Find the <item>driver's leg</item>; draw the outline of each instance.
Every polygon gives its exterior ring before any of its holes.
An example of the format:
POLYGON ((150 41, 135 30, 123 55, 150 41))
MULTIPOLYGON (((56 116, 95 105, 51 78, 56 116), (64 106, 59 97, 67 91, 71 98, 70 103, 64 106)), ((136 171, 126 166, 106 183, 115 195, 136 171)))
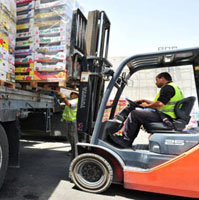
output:
POLYGON ((160 118, 158 113, 156 112, 145 110, 133 110, 129 115, 125 124, 124 129, 124 135, 123 139, 131 142, 132 144, 133 142, 137 136, 139 132, 140 128, 141 125, 146 124, 152 122, 161 122, 161 118, 160 118))

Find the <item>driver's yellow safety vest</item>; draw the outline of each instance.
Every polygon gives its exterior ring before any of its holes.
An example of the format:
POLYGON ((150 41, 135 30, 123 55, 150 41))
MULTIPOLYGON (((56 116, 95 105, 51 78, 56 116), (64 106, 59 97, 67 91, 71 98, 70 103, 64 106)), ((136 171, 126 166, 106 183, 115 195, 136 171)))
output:
POLYGON ((174 110, 175 104, 176 104, 178 100, 179 101, 184 98, 184 97, 181 90, 180 89, 175 83, 171 82, 172 83, 169 83, 163 86, 158 93, 155 98, 154 101, 155 102, 157 101, 160 95, 161 91, 164 86, 169 85, 173 87, 175 91, 175 94, 170 100, 167 104, 157 109, 160 111, 168 115, 172 118, 175 119, 176 117, 174 110))
MULTIPOLYGON (((76 120, 77 110, 77 106, 73 108, 67 105, 65 105, 65 108, 62 115, 62 118, 67 121, 75 121, 76 120)), ((78 98, 74 99, 78 102, 78 98)))

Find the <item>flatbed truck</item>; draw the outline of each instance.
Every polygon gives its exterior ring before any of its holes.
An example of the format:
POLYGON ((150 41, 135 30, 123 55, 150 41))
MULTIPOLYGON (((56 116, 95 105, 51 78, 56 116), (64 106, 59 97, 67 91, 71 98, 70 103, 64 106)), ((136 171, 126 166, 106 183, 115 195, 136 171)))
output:
MULTIPOLYGON (((104 81, 108 79, 111 65, 107 60, 110 29, 110 22, 105 12, 101 12, 97 10, 89 12, 88 21, 79 9, 78 11, 74 11, 71 38, 71 49, 72 67, 67 71, 71 73, 70 79, 66 84, 71 88, 79 87, 79 98, 77 118, 78 132, 81 141, 88 141, 90 137, 88 133, 92 132, 101 100, 103 95, 104 85, 104 81)), ((61 88, 57 87, 55 90, 51 88, 46 89, 45 87, 41 88, 24 89, 23 87, 20 89, 13 87, 0 86, 0 187, 2 186, 8 166, 16 167, 20 166, 19 160, 20 152, 20 128, 24 126, 34 125, 37 128, 42 121, 45 133, 51 134, 53 128, 51 122, 56 121, 60 121, 60 117, 62 112, 59 99, 56 90, 61 88), (43 115, 43 121, 37 119, 38 115, 43 115)), ((59 128, 63 128, 64 124, 57 123, 59 128)))
POLYGON ((8 164, 14 167, 19 167, 19 153, 20 155, 19 146, 20 136, 19 117, 25 114, 25 112, 29 112, 33 110, 42 110, 48 113, 53 112, 55 105, 54 98, 51 96, 43 94, 39 92, 21 90, 19 89, 6 87, 4 86, 0 86, 0 186, 2 185, 6 172, 8 164))

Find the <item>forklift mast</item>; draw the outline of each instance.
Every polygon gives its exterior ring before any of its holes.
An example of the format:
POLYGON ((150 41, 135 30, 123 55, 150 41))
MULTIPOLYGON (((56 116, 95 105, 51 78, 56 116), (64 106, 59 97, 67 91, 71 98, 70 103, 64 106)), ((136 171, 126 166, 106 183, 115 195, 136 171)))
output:
POLYGON ((111 67, 111 64, 107 61, 110 29, 110 22, 105 12, 101 12, 96 10, 89 12, 88 16, 86 38, 86 56, 82 58, 81 65, 81 73, 79 89, 79 98, 77 116, 77 126, 79 141, 84 141, 89 142, 92 134, 97 116, 98 110, 103 96, 104 90, 104 84, 107 79, 106 73, 107 69, 111 67))
POLYGON ((81 72, 81 63, 84 56, 86 56, 86 43, 85 39, 86 35, 87 19, 79 9, 78 9, 73 12, 72 28, 71 35, 71 44, 70 49, 72 62, 71 63, 72 67, 71 65, 68 69, 68 73, 69 81, 68 85, 74 87, 78 86, 80 78, 81 72))

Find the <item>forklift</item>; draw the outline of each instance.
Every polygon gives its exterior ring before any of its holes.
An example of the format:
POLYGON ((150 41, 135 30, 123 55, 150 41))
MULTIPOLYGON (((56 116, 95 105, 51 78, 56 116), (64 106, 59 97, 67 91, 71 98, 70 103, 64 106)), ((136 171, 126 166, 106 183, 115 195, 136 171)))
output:
MULTIPOLYGON (((89 129, 80 131, 87 133, 89 139, 82 141, 77 144, 77 155, 70 164, 69 175, 72 181, 79 188, 84 191, 94 193, 101 193, 108 189, 111 184, 121 184, 127 189, 143 191, 180 196, 186 197, 199 198, 199 133, 190 132, 184 129, 190 120, 190 114, 194 104, 196 97, 192 96, 186 97, 182 100, 176 103, 175 108, 176 119, 172 121, 172 127, 163 122, 150 123, 143 126, 148 133, 152 134, 147 145, 140 146, 134 145, 129 148, 120 148, 114 145, 110 139, 109 135, 118 132, 123 126, 128 114, 139 105, 128 98, 128 105, 120 112, 116 114, 117 105, 126 86, 128 86, 128 82, 137 71, 150 69, 179 67, 192 66, 195 78, 197 98, 199 94, 199 48, 193 48, 191 49, 175 50, 163 52, 136 55, 128 58, 122 62, 114 73, 110 69, 108 73, 111 79, 104 93, 97 115, 96 120, 92 121, 87 120, 90 125, 89 129), (109 106, 107 103, 113 90, 116 91, 113 102, 109 106), (108 120, 104 120, 103 116, 107 109, 110 109, 110 114, 108 120)), ((93 88, 93 83, 89 85, 93 88)))

